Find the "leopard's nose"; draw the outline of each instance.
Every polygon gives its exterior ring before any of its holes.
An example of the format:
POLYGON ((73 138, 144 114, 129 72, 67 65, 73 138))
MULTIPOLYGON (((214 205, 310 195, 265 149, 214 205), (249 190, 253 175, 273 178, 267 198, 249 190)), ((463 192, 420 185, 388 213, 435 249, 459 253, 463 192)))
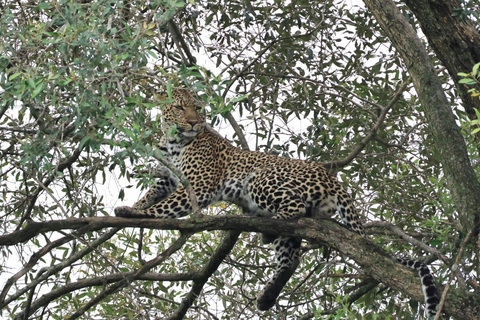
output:
POLYGON ((197 119, 190 119, 192 120, 187 120, 187 123, 191 125, 192 127, 199 123, 199 120, 197 119))

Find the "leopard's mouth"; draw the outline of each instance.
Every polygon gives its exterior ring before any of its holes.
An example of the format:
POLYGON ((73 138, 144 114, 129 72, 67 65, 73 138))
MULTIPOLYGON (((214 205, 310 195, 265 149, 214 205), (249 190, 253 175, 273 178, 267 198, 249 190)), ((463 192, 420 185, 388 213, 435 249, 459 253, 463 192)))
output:
POLYGON ((191 130, 180 130, 180 131, 183 136, 190 137, 196 136, 198 133, 198 131, 193 129, 189 129, 191 130))
POLYGON ((191 126, 188 128, 178 128, 179 133, 185 136, 190 137, 194 136, 198 134, 203 131, 205 127, 204 126, 196 125, 195 126, 191 126))

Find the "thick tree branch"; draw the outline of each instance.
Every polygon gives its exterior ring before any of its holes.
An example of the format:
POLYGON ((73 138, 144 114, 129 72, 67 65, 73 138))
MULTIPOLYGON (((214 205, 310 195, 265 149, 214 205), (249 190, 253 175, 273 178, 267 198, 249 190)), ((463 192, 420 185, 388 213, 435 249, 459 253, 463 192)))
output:
POLYGON ((460 218, 463 228, 467 231, 473 228, 477 228, 480 221, 480 184, 471 165, 464 139, 456 122, 455 118, 430 58, 421 41, 405 17, 399 10, 392 0, 363 0, 367 7, 373 14, 385 33, 390 39, 405 63, 412 78, 413 83, 424 110, 436 150, 439 156, 452 197, 460 218))
MULTIPOLYGON (((12 244, 19 241, 25 241, 40 233, 65 229, 73 229, 88 225, 92 230, 96 230, 109 227, 119 228, 128 227, 140 227, 167 230, 178 230, 189 233, 207 230, 229 230, 270 233, 274 232, 278 235, 299 237, 314 243, 326 244, 355 261, 366 273, 376 280, 404 293, 417 301, 423 302, 423 296, 417 276, 409 270, 397 263, 393 262, 390 256, 381 246, 350 231, 333 220, 316 220, 304 218, 297 221, 282 221, 265 218, 234 216, 205 216, 200 218, 176 220, 172 219, 130 219, 111 217, 91 217, 80 219, 70 219, 45 222, 31 222, 29 230, 20 230, 0 237, 0 244, 12 244)), ((475 319, 480 312, 480 298, 476 294, 461 292, 453 287, 448 292, 444 309, 447 313, 463 319, 475 319)))
MULTIPOLYGON (((467 18, 462 19, 458 16, 453 15, 454 9, 462 8, 462 1, 458 0, 424 1, 403 0, 412 11, 419 21, 422 29, 430 44, 438 57, 445 66, 454 82, 457 83, 462 78, 457 74, 460 72, 469 72, 475 63, 480 62, 480 51, 479 47, 480 39, 480 34, 476 28, 476 24, 467 18)), ((470 119, 476 119, 474 108, 480 109, 480 100, 476 97, 472 97, 468 90, 472 87, 463 85, 457 87, 466 112, 470 119)), ((476 136, 477 142, 480 142, 480 131, 476 136)))

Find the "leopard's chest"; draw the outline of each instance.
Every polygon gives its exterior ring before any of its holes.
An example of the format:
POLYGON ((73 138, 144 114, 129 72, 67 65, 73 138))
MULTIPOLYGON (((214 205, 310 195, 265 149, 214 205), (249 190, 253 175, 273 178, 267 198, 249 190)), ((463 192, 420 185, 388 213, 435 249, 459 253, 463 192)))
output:
POLYGON ((167 160, 173 164, 178 170, 182 170, 182 164, 185 160, 185 147, 175 143, 167 143, 165 147, 167 151, 167 160))

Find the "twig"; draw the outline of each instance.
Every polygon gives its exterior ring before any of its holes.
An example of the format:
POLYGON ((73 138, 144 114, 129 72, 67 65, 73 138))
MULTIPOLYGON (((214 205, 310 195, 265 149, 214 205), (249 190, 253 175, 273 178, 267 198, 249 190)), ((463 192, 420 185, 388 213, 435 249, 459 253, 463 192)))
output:
POLYGON ((24 265, 24 268, 18 272, 6 281, 5 285, 0 295, 0 304, 3 303, 6 296, 9 290, 14 283, 21 277, 34 267, 37 261, 53 249, 58 247, 87 232, 90 230, 90 226, 85 226, 65 236, 48 244, 38 251, 33 254, 26 265, 24 265))
POLYGON ((388 222, 384 221, 373 221, 363 225, 366 227, 380 227, 388 229, 408 242, 417 247, 435 256, 441 260, 446 264, 449 264, 451 260, 438 250, 412 237, 400 229, 396 226, 388 222))
POLYGON ((53 182, 57 173, 59 172, 63 172, 63 170, 71 166, 79 157, 81 153, 81 150, 77 148, 70 157, 65 159, 59 163, 55 169, 54 169, 52 174, 45 179, 42 184, 44 186, 40 186, 28 197, 29 201, 29 204, 18 225, 17 230, 18 230, 23 226, 23 222, 29 218, 30 214, 34 207, 37 199, 40 193, 44 188, 49 186, 49 184, 53 182))
POLYGON ((200 210, 196 196, 196 195, 189 181, 182 172, 166 159, 164 158, 159 150, 155 150, 154 154, 154 158, 160 162, 175 174, 179 179, 181 183, 185 189, 189 197, 191 203, 192 209, 192 215, 196 216, 200 216, 200 210))
POLYGON ((398 100, 403 92, 407 87, 410 82, 410 78, 409 80, 405 81, 392 98, 386 106, 381 108, 381 111, 374 126, 372 128, 369 133, 348 156, 341 160, 330 162, 321 163, 328 169, 343 167, 350 163, 364 148, 371 140, 375 137, 378 130, 383 123, 386 118, 386 116, 389 111, 398 100))
POLYGON ((113 228, 91 243, 91 245, 73 255, 69 258, 64 260, 60 263, 54 266, 48 268, 48 269, 44 274, 32 281, 27 284, 26 286, 10 296, 6 299, 0 305, 0 309, 2 309, 7 305, 13 301, 17 299, 22 295, 41 282, 45 280, 50 276, 60 271, 94 250, 94 248, 100 245, 112 237, 120 228, 113 228))
POLYGON ((438 320, 440 316, 441 312, 442 309, 445 302, 447 293, 450 287, 450 283, 452 282, 453 278, 457 272, 458 266, 464 250, 466 245, 468 242, 471 236, 474 229, 473 227, 472 229, 470 229, 467 235, 463 241, 462 242, 454 263, 451 268, 452 272, 450 275, 449 280, 444 288, 440 301, 437 308, 437 313, 435 316, 434 320, 438 320))
POLYGON ((227 112, 225 116, 226 120, 227 119, 237 135, 239 139, 241 147, 245 150, 249 150, 249 147, 246 139, 243 133, 243 132, 234 118, 230 112, 227 112))
POLYGON ((35 176, 31 174, 27 171, 22 168, 23 167, 19 165, 14 162, 11 162, 11 165, 22 171, 36 182, 41 188, 47 192, 47 193, 57 205, 60 209, 65 217, 68 216, 67 212, 61 203, 55 196, 51 190, 41 181, 35 176))
MULTIPOLYGON (((168 26, 172 34, 172 37, 176 45, 180 52, 184 51, 188 59, 187 61, 184 60, 185 65, 189 67, 193 66, 196 64, 196 60, 193 56, 183 36, 178 27, 173 20, 174 19, 172 19, 168 21, 168 26)), ((183 56, 182 54, 182 58, 184 58, 183 56)))
POLYGON ((148 271, 152 268, 163 262, 175 252, 179 250, 186 242, 190 235, 191 234, 182 234, 170 247, 161 254, 155 258, 149 261, 130 276, 125 278, 118 282, 101 291, 98 295, 93 298, 86 304, 80 308, 67 319, 72 320, 76 319, 85 313, 85 312, 111 294, 116 292, 129 285, 129 283, 148 271))
POLYGON ((186 313, 200 293, 203 287, 210 277, 218 268, 221 263, 233 248, 241 232, 239 231, 230 231, 225 234, 225 238, 221 242, 207 263, 199 273, 200 278, 194 281, 191 289, 174 314, 168 320, 179 320, 183 319, 186 313))
MULTIPOLYGON (((89 287, 100 286, 117 282, 132 276, 136 271, 132 271, 130 272, 120 272, 98 277, 79 280, 75 282, 72 282, 58 288, 52 290, 45 294, 34 302, 31 306, 31 310, 28 316, 32 314, 37 310, 47 305, 52 301, 64 295, 72 292, 78 290, 89 287)), ((137 280, 158 281, 190 281, 196 279, 196 274, 191 272, 189 273, 168 273, 166 274, 147 272, 137 277, 137 280)), ((17 315, 21 318, 26 312, 22 312, 17 315)))

